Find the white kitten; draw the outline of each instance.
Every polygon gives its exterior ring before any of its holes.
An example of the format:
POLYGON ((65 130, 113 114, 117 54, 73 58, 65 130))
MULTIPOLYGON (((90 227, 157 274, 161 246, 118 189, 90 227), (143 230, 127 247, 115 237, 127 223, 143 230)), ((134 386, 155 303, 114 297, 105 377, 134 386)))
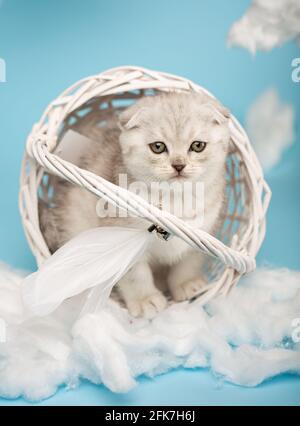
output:
MULTIPOLYGON (((127 174, 128 183, 141 182, 149 189, 153 183, 192 183, 203 182, 205 194, 203 222, 201 228, 213 234, 224 199, 225 183, 225 164, 230 138, 228 126, 229 112, 222 105, 203 94, 170 93, 142 99, 121 114, 119 128, 116 123, 111 123, 109 129, 102 131, 101 140, 83 157, 81 166, 117 184, 119 174, 127 174)), ((176 237, 167 242, 155 239, 145 254, 138 262, 118 283, 118 290, 132 315, 152 317, 166 306, 166 299, 163 293, 167 286, 174 300, 181 301, 193 296, 205 282, 201 277, 201 265, 206 257, 191 249, 185 242, 176 237)), ((80 188, 58 180, 54 200, 54 207, 50 209, 41 209, 41 226, 50 249, 54 251, 65 242, 83 230, 98 226, 133 226, 145 228, 149 227, 149 223, 142 218, 124 217, 98 217, 96 213, 97 197, 80 188)), ((199 226, 199 216, 193 210, 189 216, 189 223, 199 226)), ((169 208, 174 208, 175 198, 169 208)), ((157 197, 161 201, 161 189, 157 197)), ((195 196, 193 188, 191 196, 195 196)))

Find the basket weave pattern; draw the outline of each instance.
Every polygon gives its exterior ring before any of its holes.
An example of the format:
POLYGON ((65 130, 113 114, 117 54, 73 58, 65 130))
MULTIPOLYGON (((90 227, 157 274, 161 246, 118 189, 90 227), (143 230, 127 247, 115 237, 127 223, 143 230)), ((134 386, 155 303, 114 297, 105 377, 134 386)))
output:
POLYGON ((21 173, 20 202, 20 210, 27 239, 39 265, 51 255, 40 229, 39 222, 38 201, 40 197, 49 207, 54 189, 51 184, 51 176, 55 175, 82 187, 113 204, 125 207, 130 212, 141 215, 150 222, 158 225, 181 238, 194 248, 210 256, 206 272, 209 280, 212 284, 207 292, 199 299, 204 303, 217 294, 226 293, 236 284, 240 276, 255 269, 255 257, 265 235, 265 217, 271 195, 270 190, 264 179, 262 170, 246 134, 242 127, 234 117, 230 117, 231 145, 226 164, 227 200, 217 238, 199 229, 193 229, 177 217, 156 208, 134 194, 118 187, 102 178, 61 158, 54 152, 65 132, 70 128, 92 138, 99 128, 105 126, 108 121, 115 117, 128 105, 143 96, 153 95, 162 91, 189 91, 204 92, 213 98, 205 89, 186 79, 168 74, 135 67, 120 67, 84 79, 71 86, 49 105, 39 121, 34 126, 28 138, 21 173))

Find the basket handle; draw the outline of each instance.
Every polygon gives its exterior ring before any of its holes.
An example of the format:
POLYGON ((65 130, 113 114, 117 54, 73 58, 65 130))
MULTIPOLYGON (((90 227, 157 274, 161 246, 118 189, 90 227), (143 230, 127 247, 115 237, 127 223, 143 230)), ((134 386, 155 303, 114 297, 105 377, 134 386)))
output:
POLYGON ((178 218, 170 213, 163 211, 153 206, 139 196, 104 179, 67 161, 62 159, 49 151, 47 142, 45 137, 41 137, 33 132, 30 136, 27 142, 27 151, 28 155, 36 160, 38 164, 52 173, 74 184, 84 188, 99 197, 103 198, 108 202, 116 206, 127 209, 132 213, 143 217, 151 223, 160 227, 183 240, 193 248, 201 252, 218 259, 227 267, 233 269, 240 275, 253 271, 256 267, 256 263, 254 258, 246 253, 239 251, 227 246, 216 238, 204 231, 199 229, 194 229, 182 220, 178 218))

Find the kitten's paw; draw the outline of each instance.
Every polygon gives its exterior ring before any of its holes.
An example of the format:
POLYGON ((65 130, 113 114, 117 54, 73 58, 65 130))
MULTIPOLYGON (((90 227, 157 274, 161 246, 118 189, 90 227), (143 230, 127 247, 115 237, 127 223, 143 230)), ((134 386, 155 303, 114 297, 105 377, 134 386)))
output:
POLYGON ((178 302, 190 299, 196 295, 201 289, 203 287, 207 284, 205 281, 201 279, 196 279, 194 280, 188 281, 176 286, 170 287, 170 291, 172 296, 174 300, 178 302))
POLYGON ((148 319, 152 319, 156 316, 158 312, 162 311, 167 305, 167 300, 161 292, 157 291, 152 294, 142 299, 134 299, 127 302, 127 307, 131 315, 135 317, 139 317, 142 316, 148 319))

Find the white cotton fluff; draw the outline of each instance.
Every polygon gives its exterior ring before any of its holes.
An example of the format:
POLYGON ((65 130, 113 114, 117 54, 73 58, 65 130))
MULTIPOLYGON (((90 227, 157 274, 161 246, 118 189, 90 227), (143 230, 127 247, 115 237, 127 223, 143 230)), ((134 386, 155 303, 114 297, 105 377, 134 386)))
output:
POLYGON ((264 169, 269 169, 278 163, 284 150, 294 142, 295 136, 294 124, 295 120, 295 113, 292 105, 281 102, 276 89, 271 88, 259 96, 257 100, 251 105, 247 113, 245 121, 245 126, 249 137, 259 159, 264 169))
POLYGON ((268 51, 285 43, 290 40, 296 40, 299 44, 300 38, 300 4, 299 0, 253 0, 249 8, 239 21, 234 23, 229 31, 228 40, 229 45, 234 46, 239 46, 247 49, 254 54, 257 50, 268 51))
POLYGON ((300 317, 300 273, 284 269, 259 269, 243 279, 227 298, 219 297, 203 308, 195 303, 189 304, 185 302, 171 305, 153 320, 139 319, 133 320, 124 308, 112 301, 96 314, 87 314, 78 318, 84 295, 79 295, 67 300, 51 315, 40 318, 33 318, 20 325, 12 324, 13 313, 18 312, 22 276, 2 265, 0 269, 0 317, 6 321, 6 342, 0 343, 0 395, 9 398, 22 396, 30 400, 39 400, 53 395, 61 384, 72 388, 82 377, 96 383, 102 383, 114 392, 126 392, 136 384, 135 378, 143 374, 153 376, 179 366, 188 368, 209 367, 217 374, 224 376, 225 380, 244 386, 254 386, 268 378, 284 372, 300 373, 300 344, 292 340, 293 320, 300 317))

